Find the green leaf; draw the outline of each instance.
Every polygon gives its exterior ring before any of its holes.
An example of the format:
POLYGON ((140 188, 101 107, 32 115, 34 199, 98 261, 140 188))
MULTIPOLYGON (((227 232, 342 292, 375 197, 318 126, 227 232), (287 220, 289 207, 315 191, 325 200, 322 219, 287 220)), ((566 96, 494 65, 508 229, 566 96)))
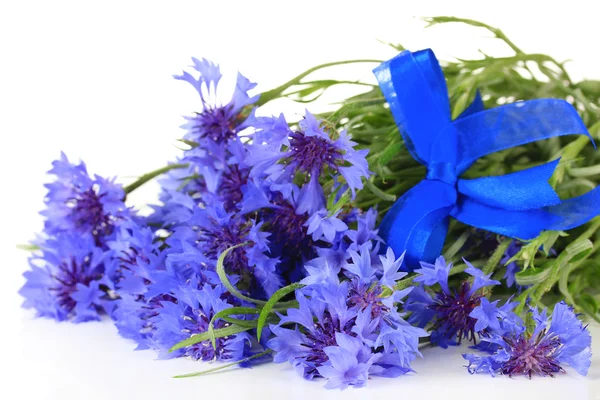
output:
POLYGON ((232 295, 242 300, 262 306, 267 303, 265 301, 253 299, 240 293, 230 282, 224 268, 224 261, 228 254, 235 249, 249 244, 251 242, 246 242, 230 247, 221 253, 219 257, 217 262, 216 269, 218 275, 221 281, 228 291, 232 295))
POLYGON ((298 289, 299 289, 305 286, 299 283, 294 283, 276 291, 270 298, 264 306, 261 311, 258 319, 257 330, 257 340, 261 341, 260 340, 263 328, 269 315, 272 311, 275 305, 284 297, 288 294, 293 292, 298 289))
POLYGON ((575 304, 583 310, 586 314, 592 318, 597 322, 600 322, 600 317, 597 315, 598 311, 598 304, 594 297, 586 293, 581 293, 576 299, 575 304))
POLYGON ((400 153, 404 146, 402 143, 393 143, 389 145, 388 145, 379 157, 378 161, 381 166, 387 165, 390 161, 400 153))
MULTIPOLYGON (((172 347, 169 351, 170 352, 190 346, 201 342, 206 341, 211 339, 211 335, 208 331, 198 334, 194 335, 189 338, 179 342, 172 347)), ((235 325, 230 325, 230 326, 223 328, 212 331, 214 336, 216 338, 226 337, 252 329, 251 327, 243 327, 235 325)))
POLYGON ((302 79, 315 72, 322 69, 334 66, 355 63, 376 63, 378 64, 382 62, 381 60, 372 60, 368 59, 366 60, 351 60, 327 63, 319 65, 309 69, 287 82, 278 87, 261 94, 256 104, 259 107, 274 99, 281 97, 286 90, 293 86, 302 84, 302 79))
POLYGON ((238 361, 226 364, 213 368, 203 371, 198 372, 174 376, 174 378, 186 378, 200 376, 209 374, 218 371, 249 361, 253 359, 259 358, 272 353, 272 350, 267 350, 262 352, 238 361))
POLYGON ((545 268, 541 267, 535 268, 530 268, 521 271, 515 274, 516 280, 517 283, 522 286, 527 286, 537 284, 542 282, 547 279, 551 272, 551 268, 548 266, 545 268))
POLYGON ((184 139, 178 139, 176 140, 187 145, 191 147, 192 149, 197 147, 200 145, 196 142, 184 139))
POLYGON ((37 245, 33 244, 24 244, 20 245, 17 245, 16 248, 22 250, 31 252, 36 251, 41 249, 41 247, 37 245))
POLYGON ((335 202, 335 200, 339 192, 343 187, 343 185, 339 185, 329 196, 327 200, 327 210, 331 211, 334 210, 335 202))
MULTIPOLYGON (((224 309, 214 315, 211 319, 209 323, 207 331, 210 337, 212 345, 216 350, 216 340, 214 326, 214 322, 225 317, 233 315, 255 315, 260 313, 259 309, 248 307, 234 307, 230 308, 224 309)), ((251 326, 252 328, 255 326, 251 326)))
POLYGON ((473 100, 474 96, 475 95, 471 93, 471 89, 461 94, 454 105, 452 112, 452 118, 453 120, 459 117, 462 113, 462 112, 466 110, 468 106, 473 100))
POLYGON ((224 316, 223 315, 222 319, 229 323, 237 325, 241 327, 246 327, 250 329, 254 329, 257 325, 257 321, 255 320, 243 320, 235 318, 224 316))
POLYGON ((444 254, 444 259, 447 261, 451 261, 460 250, 466 242, 471 235, 471 232, 467 231, 463 232, 459 238, 454 241, 453 241, 452 245, 448 248, 444 254))
POLYGON ((520 260, 524 262, 523 269, 524 271, 530 267, 534 267, 535 258, 540 248, 544 246, 545 243, 551 241, 555 234, 553 231, 544 231, 537 237, 529 241, 522 246, 521 250, 506 262, 505 265, 515 261, 519 261, 520 260))
POLYGON ((585 259, 590 254, 593 249, 593 244, 590 240, 585 238, 589 231, 589 227, 587 231, 583 233, 578 239, 568 245, 562 253, 555 259, 550 262, 550 266, 548 268, 549 274, 537 285, 533 297, 532 295, 534 301, 539 301, 545 292, 549 291, 558 280, 561 270, 570 262, 574 262, 585 259))
POLYGON ((371 192, 381 199, 385 201, 389 201, 392 202, 396 200, 396 196, 389 194, 386 193, 381 190, 373 184, 370 180, 366 180, 365 182, 367 187, 371 190, 371 192))
POLYGON ((488 261, 483 269, 483 273, 487 275, 493 272, 500 262, 506 251, 512 242, 512 239, 506 237, 498 246, 488 261))
POLYGON ((329 216, 333 216, 334 215, 346 205, 350 200, 350 191, 348 188, 340 197, 340 199, 335 203, 331 209, 328 209, 329 213, 328 211, 329 216))
POLYGON ((570 261, 575 262, 584 258, 593 250, 593 243, 588 239, 580 239, 573 242, 568 245, 565 250, 569 256, 570 261))

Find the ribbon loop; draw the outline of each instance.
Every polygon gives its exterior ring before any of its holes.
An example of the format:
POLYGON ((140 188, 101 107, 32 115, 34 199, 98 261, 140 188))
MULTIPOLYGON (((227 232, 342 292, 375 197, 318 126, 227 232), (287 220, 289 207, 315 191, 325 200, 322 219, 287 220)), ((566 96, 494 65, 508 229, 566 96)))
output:
POLYGON ((469 225, 519 239, 532 239, 545 229, 566 230, 582 224, 600 213, 600 190, 596 189, 578 198, 561 201, 548 182, 559 160, 507 175, 469 180, 457 178, 478 159, 488 154, 536 141, 564 135, 581 134, 591 137, 575 109, 567 101, 556 99, 542 99, 520 102, 485 110, 479 92, 471 105, 456 120, 451 121, 446 84, 441 67, 431 49, 413 53, 405 51, 373 70, 407 147, 412 156, 427 167, 427 177, 402 196, 385 215, 380 227, 380 235, 397 254, 404 252, 407 269, 416 269, 421 261, 431 262, 441 253, 450 216, 469 225))

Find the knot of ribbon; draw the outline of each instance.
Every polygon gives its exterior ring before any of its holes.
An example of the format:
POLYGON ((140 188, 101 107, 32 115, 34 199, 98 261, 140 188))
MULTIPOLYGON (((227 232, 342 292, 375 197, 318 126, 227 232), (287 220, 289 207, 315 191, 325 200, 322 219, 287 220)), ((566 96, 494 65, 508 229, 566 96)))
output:
POLYGON ((374 72, 408 150, 415 159, 427 167, 427 177, 403 195, 385 215, 379 229, 380 235, 397 254, 405 252, 405 265, 410 270, 418 268, 420 261, 432 262, 441 252, 445 240, 450 216, 472 226, 506 236, 524 240, 536 238, 543 230, 567 230, 583 224, 600 213, 600 190, 596 189, 576 198, 561 200, 548 182, 558 164, 558 160, 506 175, 468 179, 458 179, 479 157, 513 147, 558 136, 577 134, 591 137, 574 107, 561 99, 541 99, 517 102, 485 110, 479 93, 473 102, 457 119, 452 120, 445 78, 434 53, 428 49, 413 53, 407 50, 377 67, 374 72))

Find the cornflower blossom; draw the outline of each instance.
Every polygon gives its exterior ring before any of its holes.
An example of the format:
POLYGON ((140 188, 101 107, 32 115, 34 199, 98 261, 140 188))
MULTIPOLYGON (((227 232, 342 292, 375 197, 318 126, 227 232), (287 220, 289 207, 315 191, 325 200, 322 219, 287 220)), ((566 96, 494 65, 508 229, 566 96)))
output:
POLYGON ((434 264, 421 262, 421 268, 414 271, 419 275, 413 280, 423 285, 414 288, 407 300, 405 309, 412 312, 408 321, 423 328, 432 323, 431 342, 444 348, 453 344, 460 344, 463 338, 476 343, 478 336, 475 326, 476 320, 469 315, 480 304, 482 297, 480 289, 487 286, 500 284, 499 282, 490 279, 491 274, 485 276, 482 271, 473 266, 465 260, 468 267, 465 272, 472 276, 473 282, 464 281, 458 289, 451 290, 448 283, 448 278, 452 263, 446 263, 443 257, 439 257, 434 264), (433 296, 425 290, 424 286, 430 287, 438 284, 441 290, 434 292, 433 296))
POLYGON ((82 235, 89 234, 93 235, 98 243, 103 243, 104 239, 112 233, 116 225, 130 217, 130 211, 124 204, 125 193, 121 187, 112 180, 98 176, 90 177, 84 163, 74 164, 69 161, 65 154, 61 152, 61 158, 53 162, 53 167, 48 173, 56 177, 55 181, 46 185, 48 191, 45 201, 47 209, 40 213, 46 218, 45 225, 45 232, 48 236, 68 232, 75 232, 82 235))
MULTIPOLYGON (((562 365, 569 365, 581 375, 586 375, 591 363, 591 334, 570 307, 563 302, 555 305, 551 318, 547 317, 545 309, 541 313, 536 309, 530 309, 533 326, 529 328, 516 314, 507 311, 506 305, 499 308, 496 303, 483 303, 473 311, 472 316, 477 318, 477 323, 487 331, 481 338, 490 345, 486 347, 491 355, 483 356, 472 354, 462 355, 470 363, 467 367, 470 373, 488 373, 493 376, 500 374, 511 376, 522 375, 530 378, 534 375, 545 376, 553 376, 564 371, 562 365)), ((509 305, 508 309, 515 307, 509 305)))
POLYGON ((31 270, 24 272, 26 282, 19 292, 25 299, 23 307, 36 309, 38 316, 52 318, 60 321, 71 320, 76 323, 94 320, 99 320, 102 314, 109 313, 113 305, 110 293, 114 287, 113 282, 108 278, 116 268, 116 263, 112 253, 96 246, 94 238, 90 235, 82 235, 75 233, 60 233, 56 237, 50 238, 41 243, 41 250, 33 254, 30 260, 31 270))

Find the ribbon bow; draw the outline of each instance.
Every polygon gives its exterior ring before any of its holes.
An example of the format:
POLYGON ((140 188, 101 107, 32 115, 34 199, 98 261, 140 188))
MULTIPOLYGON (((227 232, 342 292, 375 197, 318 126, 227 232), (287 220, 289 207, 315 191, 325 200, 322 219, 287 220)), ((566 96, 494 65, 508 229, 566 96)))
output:
POLYGON ((600 192, 597 188, 580 197, 562 201, 548 182, 559 160, 507 175, 466 180, 457 178, 482 156, 516 146, 557 136, 576 134, 590 135, 575 109, 565 101, 557 99, 542 99, 518 102, 486 110, 479 95, 460 117, 452 122, 445 79, 441 68, 433 52, 428 49, 413 53, 406 51, 377 67, 374 72, 411 156, 428 168, 426 178, 402 196, 386 214, 380 226, 380 235, 397 254, 405 252, 405 265, 411 270, 417 268, 420 261, 432 262, 441 253, 450 217, 472 226, 507 236, 525 240, 535 238, 544 230, 566 230, 581 225, 600 213, 600 192))

